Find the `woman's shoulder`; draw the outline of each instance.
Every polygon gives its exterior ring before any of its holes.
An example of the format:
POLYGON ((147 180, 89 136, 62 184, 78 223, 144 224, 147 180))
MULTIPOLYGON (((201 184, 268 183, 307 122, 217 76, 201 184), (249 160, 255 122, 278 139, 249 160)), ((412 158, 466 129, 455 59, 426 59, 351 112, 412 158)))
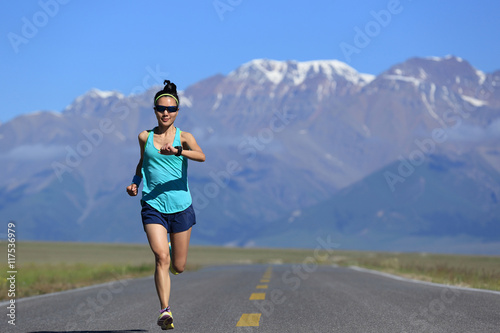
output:
POLYGON ((196 144, 196 140, 192 134, 191 133, 182 131, 180 139, 182 144, 186 143, 190 146, 192 146, 194 144, 196 144))
POLYGON ((145 130, 139 133, 138 137, 141 142, 146 142, 150 132, 154 131, 154 129, 150 129, 152 130, 145 130))
POLYGON ((192 134, 188 132, 181 130, 180 129, 180 134, 181 138, 193 137, 192 136, 192 134))

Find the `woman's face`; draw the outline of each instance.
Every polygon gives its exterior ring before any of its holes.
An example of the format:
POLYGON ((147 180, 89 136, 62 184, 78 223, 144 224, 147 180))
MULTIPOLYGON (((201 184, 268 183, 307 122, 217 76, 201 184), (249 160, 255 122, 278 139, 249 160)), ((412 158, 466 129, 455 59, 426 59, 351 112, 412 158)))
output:
POLYGON ((159 125, 165 126, 169 126, 173 124, 177 115, 178 111, 173 112, 169 112, 166 110, 160 110, 166 107, 176 107, 177 105, 176 101, 172 97, 164 96, 158 99, 156 103, 157 107, 155 107, 155 112, 159 125))

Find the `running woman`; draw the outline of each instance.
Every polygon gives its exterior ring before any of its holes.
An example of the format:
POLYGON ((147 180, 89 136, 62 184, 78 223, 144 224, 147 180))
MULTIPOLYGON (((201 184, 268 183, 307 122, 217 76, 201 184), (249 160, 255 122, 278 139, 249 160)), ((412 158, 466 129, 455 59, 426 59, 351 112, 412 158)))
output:
POLYGON ((154 254, 156 266, 154 275, 156 288, 161 308, 157 323, 164 330, 174 328, 172 313, 169 306, 171 284, 169 271, 175 275, 183 272, 186 264, 189 244, 192 227, 196 222, 195 213, 192 206, 192 198, 189 190, 187 174, 188 159, 200 162, 205 162, 205 156, 195 139, 190 133, 182 131, 173 125, 179 111, 179 97, 177 93, 175 84, 165 79, 163 90, 158 91, 154 98, 154 109, 158 124, 154 129, 141 132, 138 136, 141 154, 132 183, 127 188, 127 193, 131 196, 136 196, 142 179, 144 179, 141 203, 142 207, 141 214, 143 224, 151 250, 154 254), (170 244, 168 238, 170 235, 170 244))

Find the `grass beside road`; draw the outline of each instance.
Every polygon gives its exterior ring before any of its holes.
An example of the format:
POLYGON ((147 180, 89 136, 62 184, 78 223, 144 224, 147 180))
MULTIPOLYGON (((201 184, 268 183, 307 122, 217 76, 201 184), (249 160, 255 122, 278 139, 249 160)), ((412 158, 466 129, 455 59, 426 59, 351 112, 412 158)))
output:
MULTIPOLYGON (((323 265, 358 266, 382 271, 411 278, 440 283, 495 290, 500 290, 500 257, 486 256, 474 256, 353 251, 316 252, 312 249, 257 249, 190 246, 187 271, 207 266, 241 264, 280 264, 284 263, 305 264, 309 270, 314 264, 323 265)), ((150 276, 154 271, 154 258, 148 245, 119 244, 16 242, 16 297, 19 298, 76 288, 120 279, 150 276)), ((8 286, 6 278, 0 281, 0 300, 8 299, 8 286)), ((8 270, 6 260, 0 264, 0 269, 5 275, 8 270)), ((6 254, 7 242, 0 242, 0 248, 6 254)))
POLYGON ((340 265, 349 266, 357 266, 385 272, 404 277, 420 280, 451 285, 474 288, 494 290, 500 291, 500 257, 496 256, 449 255, 439 254, 410 253, 357 252, 347 252, 334 255, 332 261, 340 265))
MULTIPOLYGON (((153 259, 150 248, 144 245, 100 244, 54 242, 16 242, 15 254, 16 276, 16 298, 43 294, 77 288, 120 279, 147 276, 153 274, 153 259)), ((8 287, 6 279, 1 279, 0 284, 0 300, 8 299, 8 287)), ((7 253, 7 242, 0 242, 1 253, 7 253)), ((10 271, 5 260, 0 266, 2 272, 10 271)))

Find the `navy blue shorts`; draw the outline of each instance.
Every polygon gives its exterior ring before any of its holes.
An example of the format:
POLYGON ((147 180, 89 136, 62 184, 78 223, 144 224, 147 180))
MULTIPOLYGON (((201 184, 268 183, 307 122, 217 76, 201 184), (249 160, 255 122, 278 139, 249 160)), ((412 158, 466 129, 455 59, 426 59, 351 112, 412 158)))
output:
POLYGON ((163 225, 166 229, 168 233, 177 233, 189 230, 196 223, 196 219, 194 209, 191 205, 183 211, 175 213, 167 214, 159 212, 144 201, 143 200, 141 214, 144 228, 146 224, 159 224, 163 225))

